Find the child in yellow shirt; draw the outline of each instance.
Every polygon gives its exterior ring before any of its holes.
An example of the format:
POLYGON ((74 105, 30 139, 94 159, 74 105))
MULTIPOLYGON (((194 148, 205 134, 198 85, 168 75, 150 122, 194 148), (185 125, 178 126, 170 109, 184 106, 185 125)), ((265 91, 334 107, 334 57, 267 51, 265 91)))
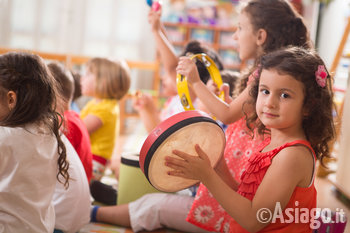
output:
POLYGON ((92 180, 100 180, 103 175, 107 163, 111 158, 114 146, 115 138, 119 130, 119 101, 127 92, 130 86, 130 77, 127 65, 123 62, 110 60, 103 58, 94 58, 86 63, 86 72, 81 79, 82 95, 93 97, 92 98, 81 111, 80 115, 84 122, 89 132, 93 157, 93 171, 92 180))

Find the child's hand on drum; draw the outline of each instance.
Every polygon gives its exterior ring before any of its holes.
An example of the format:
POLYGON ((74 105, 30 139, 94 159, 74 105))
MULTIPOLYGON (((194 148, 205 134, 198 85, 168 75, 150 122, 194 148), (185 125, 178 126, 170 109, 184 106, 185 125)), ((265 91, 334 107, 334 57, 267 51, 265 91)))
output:
POLYGON ((183 76, 187 77, 188 82, 191 83, 201 82, 197 68, 196 63, 195 65, 195 60, 193 60, 189 57, 184 56, 179 58, 179 62, 177 67, 176 70, 177 73, 182 75, 183 76))
POLYGON ((216 173, 212 167, 209 159, 205 152, 201 149, 199 145, 195 145, 195 149, 198 156, 194 156, 178 150, 173 150, 173 154, 181 158, 181 159, 176 158, 168 156, 165 157, 165 165, 173 169, 174 170, 168 171, 168 175, 181 177, 184 178, 196 180, 203 181, 209 178, 213 172, 216 173))

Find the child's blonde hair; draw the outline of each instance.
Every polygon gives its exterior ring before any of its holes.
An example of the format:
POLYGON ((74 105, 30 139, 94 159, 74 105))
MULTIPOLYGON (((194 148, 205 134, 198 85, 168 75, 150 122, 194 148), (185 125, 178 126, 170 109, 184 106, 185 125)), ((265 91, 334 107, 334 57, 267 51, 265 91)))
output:
POLYGON ((122 61, 114 61, 104 58, 94 58, 87 62, 87 67, 91 73, 93 73, 95 77, 95 93, 96 97, 100 98, 111 99, 115 99, 119 100, 128 92, 130 85, 130 78, 129 69, 126 63, 122 61))

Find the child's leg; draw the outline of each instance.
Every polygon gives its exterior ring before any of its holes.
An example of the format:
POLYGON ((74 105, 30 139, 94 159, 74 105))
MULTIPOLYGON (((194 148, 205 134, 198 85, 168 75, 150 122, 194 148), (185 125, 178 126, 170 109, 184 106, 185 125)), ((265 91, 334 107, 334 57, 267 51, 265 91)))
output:
POLYGON ((92 166, 93 166, 92 180, 101 180, 101 179, 104 174, 107 163, 107 160, 104 158, 100 156, 96 155, 93 154, 92 166))
POLYGON ((194 197, 187 196, 174 194, 156 193, 151 194, 146 194, 141 198, 129 204, 129 211, 130 221, 133 231, 136 232, 143 230, 147 230, 149 231, 164 227, 182 231, 187 232, 208 232, 191 224, 186 221, 187 214, 190 209, 194 199, 194 197))
POLYGON ((95 214, 96 218, 95 220, 98 222, 103 222, 122 226, 127 227, 131 227, 130 223, 129 210, 128 204, 122 204, 124 205, 108 206, 102 206, 97 209, 95 214))

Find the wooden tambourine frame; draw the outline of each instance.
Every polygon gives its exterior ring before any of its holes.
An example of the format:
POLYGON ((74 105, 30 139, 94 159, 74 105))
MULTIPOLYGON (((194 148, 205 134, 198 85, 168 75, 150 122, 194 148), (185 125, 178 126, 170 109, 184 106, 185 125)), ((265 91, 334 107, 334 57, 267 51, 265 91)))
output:
MULTIPOLYGON (((223 83, 221 77, 220 72, 216 66, 214 61, 207 55, 204 53, 200 53, 202 54, 196 54, 192 56, 191 55, 191 59, 196 59, 203 63, 207 69, 209 73, 211 78, 217 86, 219 89, 223 83)), ((181 102, 182 105, 185 110, 193 110, 195 109, 192 103, 191 97, 190 97, 187 79, 188 78, 182 75, 178 74, 177 75, 177 86, 178 94, 180 98, 181 102)), ((219 96, 223 101, 224 99, 224 94, 222 91, 219 96)))

